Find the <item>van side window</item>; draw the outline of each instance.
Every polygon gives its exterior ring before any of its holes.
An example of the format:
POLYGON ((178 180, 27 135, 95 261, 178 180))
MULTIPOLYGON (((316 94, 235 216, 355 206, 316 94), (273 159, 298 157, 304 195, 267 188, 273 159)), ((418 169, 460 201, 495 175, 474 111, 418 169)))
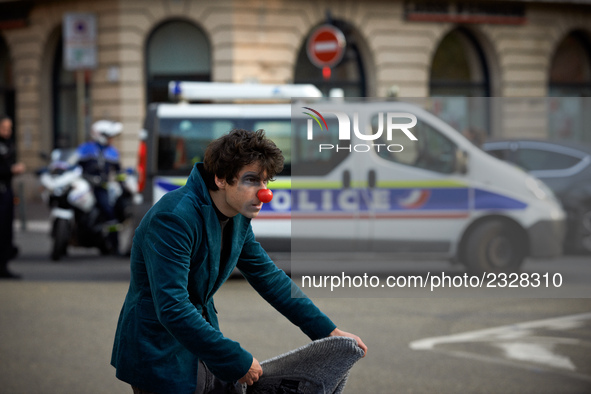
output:
POLYGON ((273 120, 255 121, 252 127, 252 130, 264 129, 267 137, 271 139, 277 146, 281 150, 284 157, 284 170, 278 175, 287 176, 291 174, 291 128, 291 120, 273 120))
POLYGON ((316 133, 313 137, 314 144, 307 139, 307 120, 303 119, 292 119, 292 150, 291 154, 292 164, 292 175, 303 176, 319 176, 328 174, 336 167, 345 160, 350 152, 346 149, 337 149, 337 146, 347 147, 351 146, 350 142, 339 141, 338 136, 339 125, 336 119, 327 119, 328 130, 324 130, 316 133), (320 144, 334 147, 331 149, 319 149, 320 144))
POLYGON ((210 141, 222 136, 230 130, 237 127, 238 122, 234 120, 204 119, 170 118, 162 118, 159 124, 158 143, 158 166, 157 171, 182 174, 188 174, 191 170, 194 164, 203 160, 205 150, 210 141))
MULTIPOLYGON (((411 129, 411 131, 418 141, 412 141, 402 132, 393 131, 392 136, 392 140, 387 140, 387 134, 385 130, 380 138, 376 139, 376 146, 374 148, 378 156, 389 161, 432 171, 443 173, 452 173, 454 170, 456 145, 446 137, 430 125, 418 118, 416 126, 411 129), (402 146, 403 150, 399 152, 391 152, 383 147, 393 144, 398 144, 402 146), (379 147, 377 144, 384 144, 379 147)), ((378 115, 376 114, 372 119, 372 126, 374 130, 378 130, 378 115)), ((400 123, 408 123, 408 119, 400 119, 400 123)))

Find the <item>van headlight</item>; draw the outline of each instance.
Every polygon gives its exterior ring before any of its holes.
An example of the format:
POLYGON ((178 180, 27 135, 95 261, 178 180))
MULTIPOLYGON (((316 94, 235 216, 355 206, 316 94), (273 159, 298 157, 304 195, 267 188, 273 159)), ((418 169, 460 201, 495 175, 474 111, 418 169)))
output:
POLYGON ((532 176, 528 176, 525 181, 526 186, 529 191, 536 197, 541 200, 551 200, 555 202, 558 202, 552 190, 544 183, 540 180, 532 176))

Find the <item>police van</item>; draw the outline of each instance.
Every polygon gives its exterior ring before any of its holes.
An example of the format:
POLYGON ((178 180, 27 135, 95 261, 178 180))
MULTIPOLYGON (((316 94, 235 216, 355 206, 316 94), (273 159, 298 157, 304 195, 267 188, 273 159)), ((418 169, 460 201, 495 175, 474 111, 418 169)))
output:
POLYGON ((398 101, 380 102, 355 102, 320 99, 321 93, 311 85, 248 85, 188 82, 175 82, 170 85, 171 94, 180 99, 179 103, 150 104, 145 122, 139 153, 140 188, 144 196, 144 211, 165 193, 184 184, 194 163, 201 161, 208 142, 235 128, 252 130, 263 129, 284 153, 286 168, 269 186, 275 196, 252 222, 254 234, 267 250, 289 250, 292 243, 310 251, 373 252, 443 259, 463 263, 470 272, 516 272, 526 257, 554 257, 561 253, 565 215, 553 194, 542 182, 520 170, 489 155, 475 146, 457 131, 422 107, 398 101), (288 103, 291 97, 312 98, 288 103), (187 103, 205 99, 209 103, 187 103), (218 100, 233 100, 219 104, 218 100))

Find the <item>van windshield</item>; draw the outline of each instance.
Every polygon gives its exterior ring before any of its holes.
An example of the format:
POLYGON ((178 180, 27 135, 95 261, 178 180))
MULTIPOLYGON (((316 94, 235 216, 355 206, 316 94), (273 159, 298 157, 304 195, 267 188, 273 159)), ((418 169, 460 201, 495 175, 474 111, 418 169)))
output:
POLYGON ((157 173, 172 175, 188 175, 195 163, 202 161, 208 144, 213 140, 220 137, 233 129, 239 128, 249 130, 264 129, 268 138, 273 140, 278 147, 283 153, 285 160, 284 170, 280 175, 290 175, 291 165, 291 142, 290 138, 291 128, 290 119, 250 119, 188 118, 160 118, 157 142, 158 162, 157 173))

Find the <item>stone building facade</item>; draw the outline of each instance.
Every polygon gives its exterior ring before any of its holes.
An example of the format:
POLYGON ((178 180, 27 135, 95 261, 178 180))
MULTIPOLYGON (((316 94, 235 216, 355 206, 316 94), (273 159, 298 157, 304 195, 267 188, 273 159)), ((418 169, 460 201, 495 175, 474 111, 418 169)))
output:
MULTIPOLYGON (((345 34, 348 46, 342 66, 335 68, 332 79, 323 87, 342 87, 346 95, 382 97, 395 94, 401 97, 474 96, 516 98, 591 96, 591 1, 523 1, 323 0, 319 1, 255 0, 31 0, 0 1, 0 110, 14 117, 19 156, 33 169, 42 164, 37 152, 78 144, 92 121, 102 118, 122 121, 125 132, 117 141, 125 166, 135 165, 138 135, 149 101, 165 99, 163 88, 169 78, 232 82, 288 83, 297 82, 325 82, 304 55, 306 40, 315 27, 327 22, 337 25, 345 34), (84 131, 77 130, 75 72, 64 69, 62 56, 64 15, 69 13, 91 13, 96 19, 96 67, 81 73, 85 86, 84 131)), ((547 128, 527 124, 521 130, 524 136, 551 137, 547 128)), ((494 125, 487 132, 493 136, 512 135, 519 131, 494 125)), ((578 132, 574 139, 591 141, 588 130, 578 132)), ((512 109, 518 114, 523 108, 518 106, 512 109)))

